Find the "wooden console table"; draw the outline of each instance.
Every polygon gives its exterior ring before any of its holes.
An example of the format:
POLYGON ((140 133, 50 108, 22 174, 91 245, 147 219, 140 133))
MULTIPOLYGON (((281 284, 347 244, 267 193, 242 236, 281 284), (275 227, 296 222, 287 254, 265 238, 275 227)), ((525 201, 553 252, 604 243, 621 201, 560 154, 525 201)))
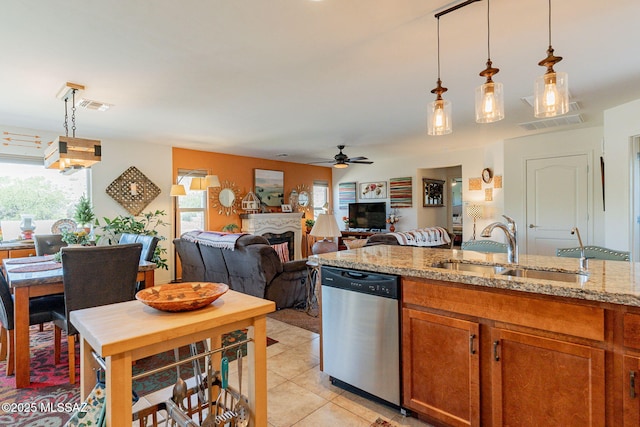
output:
POLYGON ((251 409, 251 426, 267 427, 266 318, 266 314, 275 311, 274 302, 230 290, 209 306, 195 311, 176 313, 163 312, 149 307, 138 301, 132 301, 75 311, 71 312, 71 321, 81 334, 81 398, 85 400, 95 384, 95 376, 93 369, 98 365, 91 355, 92 350, 106 360, 106 411, 107 426, 120 426, 131 425, 132 419, 131 393, 132 387, 132 362, 136 360, 199 341, 210 339, 212 348, 220 347, 222 334, 248 327, 247 337, 254 340, 247 345, 247 360, 250 368, 248 398, 251 409))

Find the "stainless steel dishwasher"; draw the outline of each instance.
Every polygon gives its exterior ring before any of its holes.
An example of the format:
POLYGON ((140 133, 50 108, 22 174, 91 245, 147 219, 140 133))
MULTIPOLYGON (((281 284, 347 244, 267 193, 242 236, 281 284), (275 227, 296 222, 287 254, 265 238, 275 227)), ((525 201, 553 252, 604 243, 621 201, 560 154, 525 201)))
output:
POLYGON ((321 272, 323 371, 332 377, 332 381, 337 380, 400 407, 400 347, 399 324, 399 280, 397 276, 323 266, 321 272))

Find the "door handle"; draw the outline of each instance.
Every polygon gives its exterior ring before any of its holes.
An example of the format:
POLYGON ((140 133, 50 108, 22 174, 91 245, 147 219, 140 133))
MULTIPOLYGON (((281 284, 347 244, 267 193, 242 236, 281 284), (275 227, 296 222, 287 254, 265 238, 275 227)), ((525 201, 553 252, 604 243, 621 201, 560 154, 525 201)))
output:
POLYGON ((532 229, 533 228, 537 228, 538 226, 533 224, 529 224, 528 228, 532 229))

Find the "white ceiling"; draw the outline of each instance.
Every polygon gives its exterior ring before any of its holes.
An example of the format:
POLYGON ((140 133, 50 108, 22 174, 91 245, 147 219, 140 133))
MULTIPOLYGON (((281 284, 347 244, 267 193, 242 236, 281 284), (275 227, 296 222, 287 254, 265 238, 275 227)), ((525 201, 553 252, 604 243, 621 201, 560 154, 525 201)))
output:
MULTIPOLYGON (((120 0, 98 1, 74 0, 6 0, 2 6, 0 82, 0 124, 63 133, 64 104, 55 95, 66 81, 85 84, 84 97, 116 105, 106 113, 82 109, 76 113, 78 137, 140 141, 275 159, 281 152, 290 155, 282 160, 308 162, 331 158, 342 143, 348 155, 374 157, 374 153, 404 143, 408 149, 447 150, 491 143, 510 137, 533 134, 517 124, 534 120, 532 109, 519 98, 532 95, 534 78, 545 71, 537 63, 547 55, 547 0, 492 0, 491 5, 491 54, 494 65, 502 71, 493 79, 504 83, 506 119, 498 123, 481 125, 474 122, 474 88, 484 82, 477 74, 486 67, 486 0, 443 16, 440 20, 442 80, 454 110, 453 134, 443 137, 426 136, 426 105, 435 98, 430 92, 436 82, 436 20, 433 14, 457 3, 444 0, 120 0)), ((640 0, 554 0, 552 40, 556 55, 565 57, 555 71, 567 71, 573 100, 579 103, 585 127, 602 124, 602 110, 640 98, 640 0)))

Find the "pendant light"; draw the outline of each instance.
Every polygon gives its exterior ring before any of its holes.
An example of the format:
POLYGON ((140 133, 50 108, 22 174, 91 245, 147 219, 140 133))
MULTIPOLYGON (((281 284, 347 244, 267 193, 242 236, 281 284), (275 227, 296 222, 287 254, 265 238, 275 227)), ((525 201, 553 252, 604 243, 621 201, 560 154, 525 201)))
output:
POLYGON ((546 73, 536 79, 534 91, 535 98, 534 107, 534 113, 536 118, 552 117, 567 113, 569 109, 568 80, 567 74, 563 72, 555 72, 553 66, 562 60, 562 57, 554 56, 554 50, 551 44, 551 0, 549 0, 549 45, 546 58, 540 61, 538 65, 546 67, 547 69, 546 73))
POLYGON ((490 123, 504 119, 504 108, 503 87, 502 83, 497 83, 493 82, 492 77, 499 72, 499 68, 493 68, 490 56, 490 0, 487 0, 487 45, 488 59, 486 64, 487 68, 478 74, 486 78, 486 82, 482 85, 476 88, 475 95, 475 101, 476 123, 490 123))
POLYGON ((435 101, 429 104, 427 112, 427 130, 428 135, 441 135, 450 134, 452 131, 451 108, 451 104, 449 101, 442 99, 442 94, 448 90, 446 87, 443 87, 440 77, 440 17, 437 15, 437 49, 438 55, 437 59, 438 73, 437 86, 430 92, 437 95, 435 101))

